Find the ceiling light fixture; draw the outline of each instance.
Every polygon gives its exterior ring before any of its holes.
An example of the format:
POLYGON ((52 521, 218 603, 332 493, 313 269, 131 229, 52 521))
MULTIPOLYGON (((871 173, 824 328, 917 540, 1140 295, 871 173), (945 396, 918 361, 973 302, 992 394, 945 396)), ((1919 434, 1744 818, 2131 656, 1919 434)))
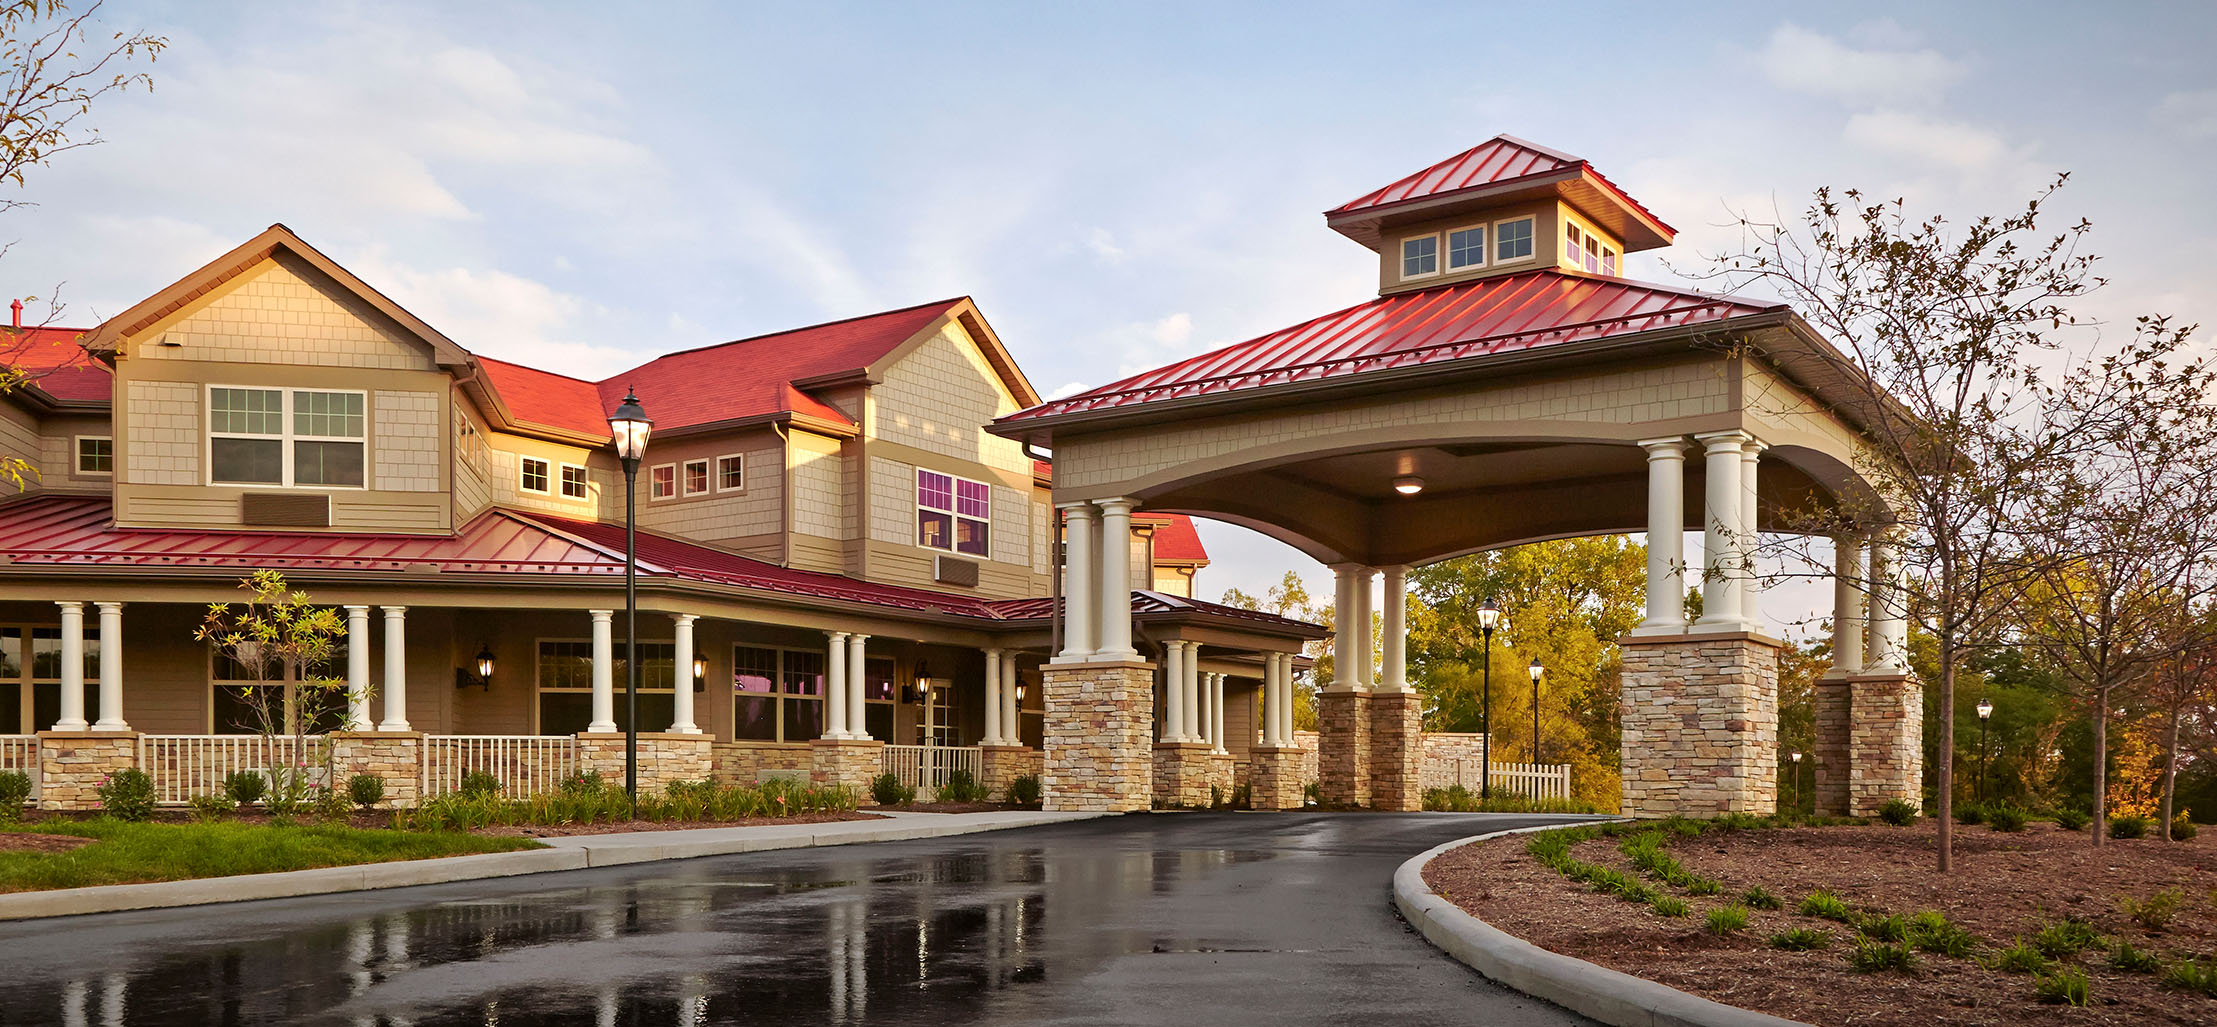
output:
POLYGON ((1425 482, 1421 477, 1414 475, 1404 475, 1394 479, 1393 487, 1399 494, 1412 496, 1421 492, 1425 486, 1425 482))

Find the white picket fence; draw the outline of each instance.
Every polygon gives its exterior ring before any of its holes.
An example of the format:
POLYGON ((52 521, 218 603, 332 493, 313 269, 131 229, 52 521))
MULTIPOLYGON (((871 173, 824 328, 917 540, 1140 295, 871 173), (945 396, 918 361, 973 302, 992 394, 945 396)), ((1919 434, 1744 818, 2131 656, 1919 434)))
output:
POLYGON ((421 795, 430 797, 458 790, 464 777, 473 772, 486 772, 500 780, 504 798, 519 799, 557 790, 563 781, 577 773, 577 740, 572 736, 433 736, 423 738, 421 795))
MULTIPOLYGON (((1539 765, 1524 763, 1494 763, 1491 768, 1490 786, 1493 791, 1534 799, 1569 799, 1571 795, 1571 769, 1569 765, 1539 765)), ((1422 786, 1426 788, 1442 788, 1459 785, 1475 794, 1482 785, 1481 761, 1477 759, 1429 760, 1422 786)))
POLYGON ((40 793, 41 771, 36 735, 0 735, 0 772, 19 771, 27 775, 31 783, 30 797, 34 802, 40 793))
POLYGON ((955 770, 967 770, 974 781, 982 781, 982 749, 978 747, 961 747, 888 744, 884 746, 880 772, 894 774, 903 784, 917 789, 919 796, 936 796, 938 790, 955 770))
POLYGON ((158 804, 182 805, 195 796, 221 794, 226 776, 237 771, 252 771, 267 775, 270 770, 289 767, 302 771, 311 784, 322 784, 326 775, 322 736, 308 736, 300 741, 288 736, 266 739, 258 735, 147 735, 140 736, 138 766, 150 775, 158 804))

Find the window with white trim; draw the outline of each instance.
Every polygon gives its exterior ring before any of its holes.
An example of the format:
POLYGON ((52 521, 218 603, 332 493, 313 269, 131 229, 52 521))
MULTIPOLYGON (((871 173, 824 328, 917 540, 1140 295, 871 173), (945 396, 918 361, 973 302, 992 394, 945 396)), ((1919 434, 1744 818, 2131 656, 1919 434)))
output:
POLYGON ((676 495, 676 464, 666 464, 650 468, 650 498, 656 500, 671 498, 676 495))
POLYGON ((1401 278, 1406 279, 1425 277, 1438 272, 1438 252, 1439 240, 1437 234, 1404 239, 1402 243, 1402 265, 1401 278))
MULTIPOLYGON (((538 639, 535 675, 539 735, 571 735, 584 731, 592 721, 592 641, 573 639, 538 639)), ((674 720, 675 642, 639 640, 640 684, 637 696, 641 730, 664 731, 674 720)), ((619 732, 628 724, 628 703, 622 700, 628 673, 624 647, 616 646, 611 655, 611 680, 616 698, 613 714, 619 732)))
POLYGON ((1447 234, 1448 254, 1448 269, 1453 270, 1480 267, 1486 263, 1486 229, 1483 225, 1451 231, 1447 234))
POLYGON ((716 490, 720 492, 744 490, 745 484, 743 455, 723 455, 716 459, 716 490))
POLYGON ((364 487, 366 437, 365 393, 357 391, 252 388, 209 386, 209 433, 210 483, 322 487, 364 487))
POLYGON ((575 464, 563 463, 560 469, 560 481, 561 493, 564 498, 574 500, 585 500, 589 498, 588 474, 585 467, 575 464))
POLYGON ((550 465, 548 460, 526 456, 519 459, 519 490, 528 493, 543 495, 550 493, 550 465))
POLYGON ((986 484, 920 468, 917 477, 918 544, 923 547, 979 556, 987 556, 990 519, 990 488, 986 484))
POLYGON ((710 461, 705 458, 685 461, 682 466, 682 481, 685 496, 704 495, 710 491, 710 461))
POLYGON ((113 441, 111 437, 97 436, 79 436, 75 438, 76 469, 79 474, 110 475, 113 469, 113 441))
POLYGON ((827 652, 739 644, 734 646, 734 740, 804 742, 820 737, 824 730, 823 701, 827 652))
POLYGON ((1534 255, 1534 238, 1535 220, 1530 217, 1494 222, 1495 247, 1494 252, 1494 262, 1498 264, 1531 259, 1534 255))
POLYGON ((1582 230, 1576 225, 1566 221, 1564 263, 1591 272, 1614 275, 1618 267, 1618 252, 1614 247, 1596 233, 1582 230))

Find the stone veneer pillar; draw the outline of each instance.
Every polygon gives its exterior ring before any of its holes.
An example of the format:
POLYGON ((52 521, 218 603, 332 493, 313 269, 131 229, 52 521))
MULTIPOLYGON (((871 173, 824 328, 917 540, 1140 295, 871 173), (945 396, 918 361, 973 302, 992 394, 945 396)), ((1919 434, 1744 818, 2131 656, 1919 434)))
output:
POLYGON ((424 735, 417 732, 343 731, 329 734, 334 768, 333 787, 345 788, 348 780, 356 774, 375 774, 385 781, 383 804, 393 808, 412 807, 420 801, 424 735))
POLYGON ((882 772, 884 743, 874 739, 832 738, 818 738, 810 741, 810 781, 818 786, 847 788, 866 800, 870 799, 872 782, 882 772))
POLYGON ((1255 810, 1282 810, 1299 809, 1305 806, 1305 749, 1292 745, 1279 746, 1261 746, 1250 751, 1250 801, 1255 810))
POLYGON ((110 732, 77 730, 69 731, 38 731, 39 785, 38 809, 47 810, 97 810, 100 806, 96 789, 114 772, 138 764, 138 732, 110 732))
POLYGON ((1621 707, 1622 814, 1633 817, 1710 817, 1727 812, 1774 813, 1777 795, 1777 641, 1751 632, 1720 632, 1679 636, 1627 636, 1622 644, 1621 707))
POLYGON ((1369 771, 1370 807, 1383 811, 1415 811, 1423 809, 1419 773, 1422 758, 1421 697, 1413 691, 1380 691, 1369 696, 1369 771))
POLYGON ((1051 663, 1044 667, 1043 780, 1045 809, 1117 812, 1147 810, 1152 802, 1154 665, 1143 660, 1051 663))
MULTIPOLYGON (((637 736, 639 795, 661 794, 672 782, 696 782, 710 779, 713 772, 713 737, 705 734, 679 734, 663 732, 639 732, 637 736)), ((577 734, 578 744, 577 766, 580 773, 598 770, 603 779, 619 783, 624 779, 626 735, 620 732, 589 732, 577 734)))
POLYGON ((1821 815, 1843 816, 1848 814, 1851 755, 1850 739, 1852 702, 1852 684, 1847 674, 1829 673, 1813 681, 1814 733, 1812 757, 1815 766, 1811 772, 1814 812, 1821 815))
POLYGON ((985 745, 981 747, 982 784, 991 796, 1005 798, 1010 785, 1019 777, 1028 776, 1039 777, 1042 770, 1040 750, 1020 745, 985 745))
POLYGON ((1337 807, 1363 807, 1371 803, 1371 723, 1369 693, 1340 689, 1336 686, 1315 696, 1319 723, 1319 795, 1323 805, 1337 807))
POLYGON ((1162 741, 1153 746, 1152 787, 1152 806, 1174 808, 1206 808, 1209 804, 1214 762, 1209 744, 1204 741, 1162 741))
POLYGON ((1846 789, 1848 814, 1858 816, 1875 815, 1889 800, 1902 799, 1921 806, 1922 780, 1922 689, 1917 677, 1901 673, 1867 673, 1848 679, 1849 713, 1846 789))

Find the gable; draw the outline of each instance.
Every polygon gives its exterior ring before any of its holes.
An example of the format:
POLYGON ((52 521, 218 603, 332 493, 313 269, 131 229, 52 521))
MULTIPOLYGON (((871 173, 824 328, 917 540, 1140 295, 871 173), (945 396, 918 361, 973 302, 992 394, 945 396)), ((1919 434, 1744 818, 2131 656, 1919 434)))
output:
POLYGON ((298 258, 280 251, 267 256, 220 287, 138 334, 128 342, 132 355, 140 359, 275 364, 429 371, 438 369, 432 350, 356 295, 298 258))
POLYGON ((983 428, 996 418, 1024 407, 958 320, 948 318, 937 332, 910 348, 884 369, 882 381, 872 388, 870 426, 875 437, 1002 470, 1029 472, 1029 463, 1018 444, 987 434, 983 428))

